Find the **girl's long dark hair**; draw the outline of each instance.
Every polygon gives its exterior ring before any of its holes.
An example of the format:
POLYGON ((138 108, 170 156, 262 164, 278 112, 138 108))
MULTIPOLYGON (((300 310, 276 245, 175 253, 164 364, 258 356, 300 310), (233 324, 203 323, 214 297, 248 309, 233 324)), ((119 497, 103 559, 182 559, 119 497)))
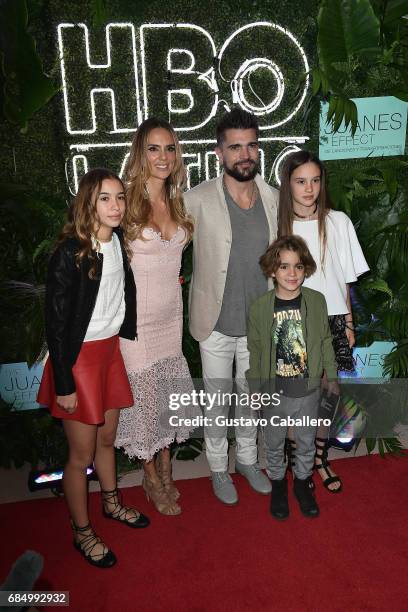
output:
POLYGON ((320 243, 320 257, 322 268, 324 263, 327 242, 326 217, 331 208, 331 205, 326 183, 326 173, 323 165, 318 156, 308 151, 301 150, 290 154, 286 159, 282 167, 278 215, 278 237, 293 235, 293 223, 294 217, 292 197, 290 185, 291 174, 299 167, 304 164, 311 162, 317 165, 320 170, 320 192, 317 200, 318 210, 318 228, 320 243))

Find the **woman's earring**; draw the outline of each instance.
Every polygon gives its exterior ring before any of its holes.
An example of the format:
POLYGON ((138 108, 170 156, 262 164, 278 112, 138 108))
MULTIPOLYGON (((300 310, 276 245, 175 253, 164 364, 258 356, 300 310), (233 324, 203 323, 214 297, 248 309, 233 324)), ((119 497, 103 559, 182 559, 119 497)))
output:
POLYGON ((149 193, 147 185, 147 184, 145 181, 143 188, 143 195, 145 199, 149 199, 149 193))

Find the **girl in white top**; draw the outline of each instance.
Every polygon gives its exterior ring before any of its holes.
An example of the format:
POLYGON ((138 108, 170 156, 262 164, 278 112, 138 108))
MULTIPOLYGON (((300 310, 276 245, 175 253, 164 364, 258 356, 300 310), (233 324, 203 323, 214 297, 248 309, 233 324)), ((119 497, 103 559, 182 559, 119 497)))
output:
MULTIPOLYGON (((369 270, 355 231, 353 224, 346 214, 331 209, 326 186, 325 168, 318 157, 308 151, 298 151, 287 157, 282 169, 279 208, 279 236, 296 234, 305 240, 317 266, 316 272, 304 282, 305 286, 312 288, 322 293, 326 299, 338 370, 345 371, 354 371, 352 348, 355 344, 355 340, 350 293, 350 283, 355 282, 360 275, 369 270)), ((328 490, 336 493, 341 491, 342 485, 340 480, 329 466, 327 459, 327 444, 328 430, 320 427, 316 441, 316 459, 315 466, 328 490)))
POLYGON ((93 463, 101 485, 103 515, 133 528, 148 527, 149 520, 135 509, 122 505, 121 496, 117 488, 114 442, 121 408, 131 406, 133 399, 119 345, 119 336, 134 339, 136 335, 136 290, 133 275, 127 259, 127 240, 120 226, 124 216, 126 203, 124 185, 117 175, 106 169, 95 168, 83 176, 57 245, 49 261, 46 291, 46 331, 49 354, 38 395, 38 402, 49 407, 53 416, 61 419, 68 443, 69 453, 63 476, 63 487, 71 518, 75 547, 91 565, 102 568, 112 567, 116 562, 115 555, 94 532, 89 521, 87 487, 87 467, 93 463))

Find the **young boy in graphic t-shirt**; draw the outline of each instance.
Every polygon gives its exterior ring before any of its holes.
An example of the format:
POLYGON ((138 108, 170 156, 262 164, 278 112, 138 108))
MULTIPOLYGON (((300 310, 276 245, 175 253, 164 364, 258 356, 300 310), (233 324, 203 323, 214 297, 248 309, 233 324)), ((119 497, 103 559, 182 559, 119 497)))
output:
POLYGON ((278 238, 259 260, 265 276, 273 277, 275 288, 257 299, 251 306, 248 329, 248 348, 250 352, 250 367, 246 374, 251 392, 270 390, 280 393, 280 405, 264 408, 264 416, 269 421, 264 430, 267 472, 272 481, 271 513, 273 517, 282 520, 289 516, 284 448, 288 417, 297 420, 293 429, 296 443, 296 459, 294 467, 294 491, 303 514, 309 517, 318 517, 319 509, 309 485, 309 480, 314 465, 316 424, 311 425, 309 420, 317 420, 321 376, 325 370, 329 381, 329 392, 338 392, 337 371, 328 321, 327 308, 324 296, 316 291, 302 287, 303 280, 316 270, 316 265, 303 239, 296 236, 278 238))

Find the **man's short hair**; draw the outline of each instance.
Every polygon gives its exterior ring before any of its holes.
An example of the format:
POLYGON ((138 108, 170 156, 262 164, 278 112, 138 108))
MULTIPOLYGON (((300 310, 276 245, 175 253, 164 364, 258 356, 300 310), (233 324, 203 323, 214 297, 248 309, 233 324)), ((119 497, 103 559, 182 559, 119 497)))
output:
POLYGON ((241 130, 254 129, 256 132, 256 137, 259 138, 259 125, 256 116, 239 108, 235 108, 222 116, 216 127, 217 146, 221 146, 224 140, 226 130, 231 129, 243 129, 241 130))
POLYGON ((303 264, 306 278, 310 277, 316 270, 316 264, 305 242, 300 236, 292 235, 290 236, 284 236, 274 241, 268 248, 259 260, 260 266, 265 276, 270 277, 277 271, 281 263, 280 252, 284 250, 292 251, 298 254, 300 262, 303 264))

